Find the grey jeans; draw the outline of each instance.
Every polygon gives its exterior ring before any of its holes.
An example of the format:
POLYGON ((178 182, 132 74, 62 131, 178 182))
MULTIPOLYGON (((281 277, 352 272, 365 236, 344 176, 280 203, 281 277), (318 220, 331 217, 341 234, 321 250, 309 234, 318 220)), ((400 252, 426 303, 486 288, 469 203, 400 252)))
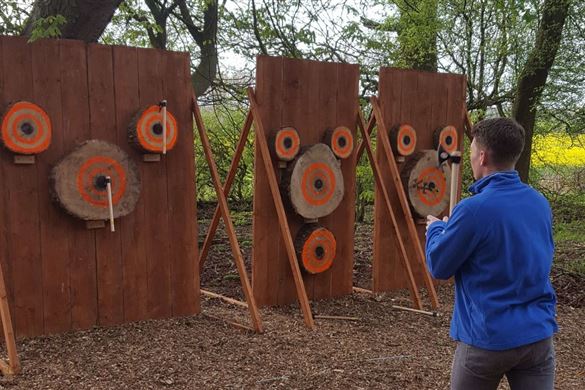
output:
POLYGON ((541 341, 512 349, 501 351, 491 351, 478 348, 459 342, 456 349, 451 376, 451 390, 495 390, 505 374, 512 390, 552 390, 554 385, 555 365, 555 355, 552 337, 541 341))

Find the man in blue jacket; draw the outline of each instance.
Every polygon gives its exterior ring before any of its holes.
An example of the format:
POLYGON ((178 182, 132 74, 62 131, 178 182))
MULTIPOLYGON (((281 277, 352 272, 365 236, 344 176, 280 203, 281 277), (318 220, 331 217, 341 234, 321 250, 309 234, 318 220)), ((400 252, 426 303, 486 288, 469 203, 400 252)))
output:
POLYGON ((505 118, 485 119, 474 126, 470 160, 475 182, 470 188, 473 196, 463 200, 456 206, 450 218, 442 221, 432 216, 427 217, 426 255, 428 268, 434 278, 441 279, 455 278, 455 303, 450 334, 457 344, 451 375, 451 388, 471 390, 496 389, 505 374, 512 389, 553 389, 555 360, 552 336, 558 329, 555 319, 556 297, 549 278, 554 249, 552 234, 552 217, 550 207, 546 199, 534 189, 521 182, 514 166, 524 146, 524 129, 513 120, 505 118))

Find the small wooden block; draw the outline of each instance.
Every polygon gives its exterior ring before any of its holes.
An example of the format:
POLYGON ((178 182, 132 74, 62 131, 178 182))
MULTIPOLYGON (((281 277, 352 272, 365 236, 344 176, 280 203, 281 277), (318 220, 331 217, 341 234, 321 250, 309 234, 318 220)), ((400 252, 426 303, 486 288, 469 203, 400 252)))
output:
POLYGON ((304 219, 304 223, 308 224, 311 223, 316 223, 318 222, 318 218, 315 218, 311 219, 304 219))
POLYGON ((86 228, 89 229, 94 229, 105 228, 106 224, 104 220, 89 220, 91 221, 86 221, 86 228))
POLYGON ((397 156, 396 158, 396 162, 399 163, 401 163, 405 162, 405 157, 403 156, 397 156))
POLYGON ((278 164, 278 168, 282 169, 286 169, 287 167, 287 162, 285 161, 279 161, 278 164))
POLYGON ((161 155, 159 154, 144 154, 143 157, 143 161, 146 162, 160 162, 161 160, 161 155))
POLYGON ((415 224, 420 225, 424 225, 428 222, 427 221, 426 219, 419 218, 415 218, 415 224))
POLYGON ((24 165, 28 165, 35 164, 35 156, 33 155, 14 155, 14 162, 15 164, 24 165))

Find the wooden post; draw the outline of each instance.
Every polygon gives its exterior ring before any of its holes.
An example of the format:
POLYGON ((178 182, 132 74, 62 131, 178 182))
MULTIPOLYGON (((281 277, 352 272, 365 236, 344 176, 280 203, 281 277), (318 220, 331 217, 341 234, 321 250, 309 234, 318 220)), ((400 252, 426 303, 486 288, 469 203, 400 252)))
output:
POLYGON ((209 166, 215 190, 217 195, 219 207, 225 224, 232 252, 238 271, 252 320, 255 331, 259 333, 263 332, 260 316, 254 297, 251 291, 251 286, 247 275, 246 270, 237 238, 235 234, 235 229, 229 211, 226 198, 222 187, 217 169, 212 153, 210 144, 197 102, 194 93, 192 96, 192 111, 195 119, 196 125, 203 147, 204 152, 209 166))
POLYGON ((314 322, 301 273, 285 211, 275 173, 272 166, 270 154, 261 118, 253 89, 250 86, 247 91, 255 126, 256 140, 266 172, 268 181, 273 199, 279 222, 281 233, 286 249, 297 292, 299 302, 304 318, 305 324, 312 329, 314 328, 314 322))
POLYGON ((370 136, 366 130, 361 112, 358 112, 357 122, 363 138, 362 144, 365 145, 365 148, 369 157, 376 184, 383 195, 384 203, 391 218, 392 225, 394 229, 402 256, 403 264, 407 274, 410 291, 413 303, 416 308, 421 309, 422 307, 420 296, 416 284, 401 233, 392 207, 390 201, 386 186, 383 181, 378 164, 372 150, 370 136))
MULTIPOLYGON (((225 196, 227 197, 231 189, 241 157, 245 148, 247 139, 253 120, 251 111, 249 111, 246 118, 232 162, 227 175, 223 189, 225 196)), ((218 202, 207 233, 199 258, 199 265, 200 271, 202 270, 205 262, 219 223, 220 213, 220 207, 218 202)))
POLYGON ((1 360, 0 369, 4 375, 14 375, 19 373, 21 368, 16 348, 15 338, 13 329, 11 316, 8 301, 2 266, 0 264, 0 312, 8 358, 8 363, 1 360))
MULTIPOLYGON (((360 143, 358 145, 356 155, 356 164, 358 163, 365 149, 365 140, 362 139, 360 143)), ((366 129, 366 132, 369 136, 372 132, 375 125, 375 116, 371 115, 366 129)), ((359 114, 359 122, 362 127, 365 122, 362 114, 360 110, 359 114)))
POLYGON ((433 308, 438 308, 438 300, 435 288, 432 280, 426 268, 425 256, 417 233, 415 224, 413 219, 411 213, 395 159, 391 148, 386 127, 384 123, 380 106, 376 97, 372 96, 370 99, 378 128, 378 136, 380 140, 390 169, 389 170, 392 177, 405 219, 410 237, 411 243, 414 247, 417 259, 422 267, 423 273, 423 277, 431 299, 431 304, 433 308))

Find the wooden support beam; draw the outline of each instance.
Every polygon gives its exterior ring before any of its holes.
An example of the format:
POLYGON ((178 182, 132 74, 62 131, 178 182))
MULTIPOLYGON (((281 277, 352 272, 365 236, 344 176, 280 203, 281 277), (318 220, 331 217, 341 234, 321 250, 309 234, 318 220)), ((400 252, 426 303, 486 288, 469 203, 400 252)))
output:
POLYGON ((262 160, 266 171, 268 181, 278 218, 281 233, 288 257, 295 285, 300 306, 304 317, 305 324, 312 329, 314 328, 314 322, 305 287, 302 277, 287 218, 284 208, 276 176, 272 165, 264 128, 262 122, 258 106, 253 89, 250 86, 247 91, 252 113, 254 119, 255 131, 257 146, 260 151, 262 160))
POLYGON ((359 293, 370 294, 374 294, 372 290, 370 290, 358 287, 353 287, 353 291, 359 293))
POLYGON ((358 112, 357 117, 357 124, 363 138, 363 142, 369 158, 371 167, 373 172, 376 185, 383 195, 383 200, 387 210, 391 218, 391 223, 396 235, 403 261, 403 265, 407 273, 408 283, 413 303, 416 308, 422 308, 421 300, 415 280, 412 271, 410 263, 394 211, 391 205, 387 189, 380 172, 380 169, 373 153, 370 136, 365 129, 364 122, 361 112, 358 112))
POLYGON ((420 242, 416 228, 402 183, 396 162, 391 148, 387 130, 383 118, 381 109, 377 97, 373 96, 370 98, 378 129, 378 138, 383 149, 389 168, 400 203, 404 218, 406 222, 411 244, 415 247, 416 260, 420 263, 423 273, 423 278, 431 300, 431 304, 433 308, 438 308, 438 300, 434 284, 428 271, 426 266, 425 255, 420 242))
POLYGON ((244 302, 235 299, 219 294, 207 290, 201 289, 200 290, 201 294, 209 297, 214 298, 220 299, 228 303, 232 304, 246 308, 248 308, 248 304, 244 302))
POLYGON ((392 305, 392 308, 398 310, 407 311, 416 313, 421 314, 437 317, 439 316, 439 312, 433 312, 422 310, 414 309, 407 307, 396 305, 392 305))
POLYGON ((216 165, 212 154, 211 147, 196 99, 194 93, 192 96, 192 109, 200 139, 202 143, 204 152, 211 174, 213 183, 217 196, 222 218, 223 218, 235 263, 238 271, 254 328, 256 332, 261 333, 263 332, 262 324, 257 306, 253 295, 251 291, 251 287, 246 270, 242 255, 236 235, 234 226, 229 211, 227 202, 220 180, 216 165))
MULTIPOLYGON (((358 145, 357 149, 356 158, 355 160, 357 164, 361 158, 362 155, 365 149, 365 145, 364 140, 363 138, 358 145)), ((369 119, 366 129, 367 134, 369 135, 372 133, 373 129, 375 126, 375 116, 372 114, 369 119)), ((363 116, 360 111, 359 117, 360 122, 364 120, 363 116)), ((362 126, 364 122, 362 122, 362 126)))
POLYGON ((0 361, 0 369, 4 375, 14 375, 19 373, 21 369, 20 363, 16 348, 15 338, 8 301, 4 276, 2 267, 0 264, 0 315, 2 323, 4 336, 8 357, 8 361, 0 361))
MULTIPOLYGON (((223 189, 225 196, 227 197, 231 189, 231 187, 235 178, 238 166, 245 147, 249 132, 253 121, 251 112, 249 111, 246 117, 244 125, 240 134, 239 141, 224 184, 223 189)), ((199 258, 199 267, 201 271, 208 255, 209 250, 216 233, 219 221, 221 215, 219 203, 217 205, 206 236, 199 258)))

